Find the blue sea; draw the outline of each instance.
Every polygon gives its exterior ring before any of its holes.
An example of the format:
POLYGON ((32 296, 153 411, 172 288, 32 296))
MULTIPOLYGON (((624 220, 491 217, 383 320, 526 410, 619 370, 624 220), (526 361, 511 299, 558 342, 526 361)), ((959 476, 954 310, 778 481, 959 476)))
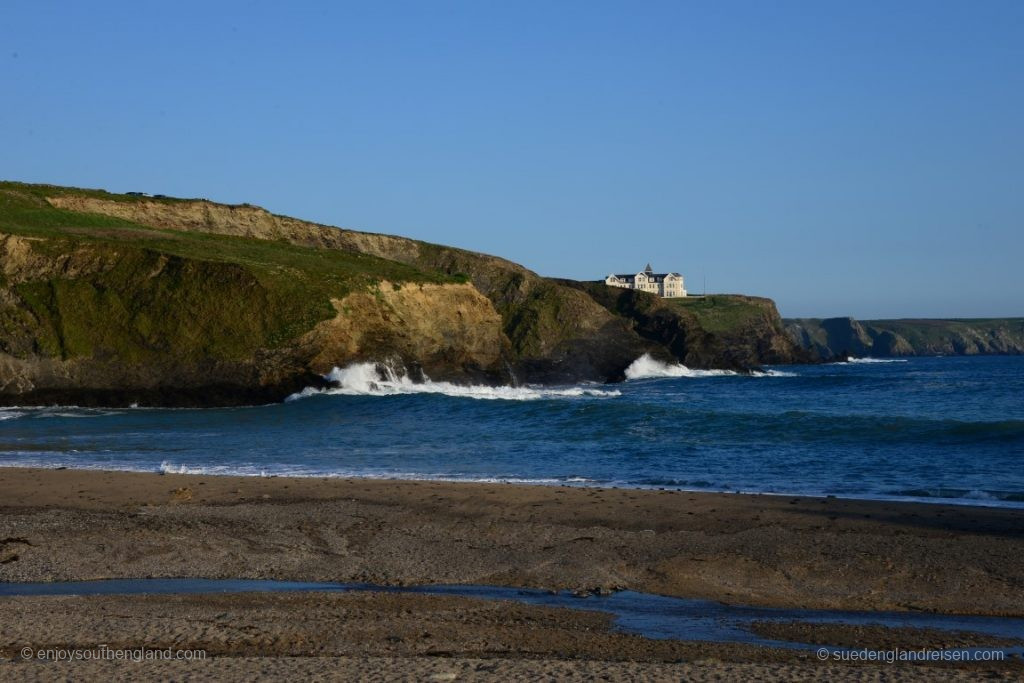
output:
POLYGON ((559 387, 466 387, 437 382, 412 383, 401 371, 365 363, 334 370, 335 390, 304 392, 279 405, 202 410, 164 409, 0 408, 0 465, 226 474, 405 478, 802 494, 875 499, 950 501, 962 504, 1024 507, 1024 357, 955 357, 890 360, 859 359, 826 365, 773 367, 754 375, 692 370, 643 357, 632 366, 624 384, 559 387))

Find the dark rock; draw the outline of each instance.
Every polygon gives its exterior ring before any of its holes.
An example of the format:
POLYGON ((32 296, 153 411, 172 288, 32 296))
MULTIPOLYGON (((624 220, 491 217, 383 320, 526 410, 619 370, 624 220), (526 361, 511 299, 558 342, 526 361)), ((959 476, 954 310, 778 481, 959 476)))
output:
POLYGON ((847 355, 881 357, 927 356, 931 355, 1024 354, 1024 318, 980 319, 976 320, 908 319, 856 321, 849 318, 824 319, 794 319, 785 321, 786 331, 792 340, 819 359, 843 358, 847 355))
MULTIPOLYGON (((125 202, 90 191, 0 182, 4 202, 0 207, 8 233, 0 238, 0 405, 165 406, 224 406, 276 402, 307 387, 323 388, 332 365, 390 360, 413 378, 484 384, 606 382, 623 381, 627 367, 643 354, 697 368, 752 369, 762 364, 804 362, 812 356, 786 334, 771 300, 727 295, 680 301, 595 284, 544 278, 519 265, 497 257, 391 236, 344 230, 275 215, 250 205, 229 206, 202 200, 158 201, 137 197, 125 202), (171 248, 154 228, 184 234, 171 248), (203 233, 198 248, 186 234, 203 233)), ((973 337, 963 337, 962 348, 981 348, 973 337)))

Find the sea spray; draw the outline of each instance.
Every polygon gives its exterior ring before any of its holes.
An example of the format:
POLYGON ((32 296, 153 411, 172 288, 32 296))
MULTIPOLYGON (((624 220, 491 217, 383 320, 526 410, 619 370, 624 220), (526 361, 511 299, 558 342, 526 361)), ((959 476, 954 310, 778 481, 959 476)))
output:
POLYGON ((625 371, 625 375, 628 380, 659 378, 700 377, 734 376, 736 372, 728 370, 709 370, 691 369, 684 365, 677 363, 670 364, 657 360, 645 353, 634 361, 625 371))
POLYGON ((284 404, 216 409, 106 409, 3 406, 1 412, 20 416, 0 421, 0 467, 46 467, 281 476, 368 477, 695 489, 906 500, 1024 508, 1024 478, 1020 467, 1024 446, 1024 356, 912 357, 903 362, 811 365, 770 369, 796 376, 791 379, 763 379, 755 372, 728 377, 646 379, 611 386, 583 385, 575 388, 622 392, 611 400, 584 397, 547 400, 464 400, 439 393, 390 398, 383 391, 405 391, 425 378, 411 369, 406 383, 397 365, 382 373, 375 367, 340 368, 330 388, 364 391, 368 396, 326 396, 284 404), (58 414, 92 415, 92 419, 71 419, 58 414))
POLYGON ((692 369, 678 363, 666 363, 655 359, 648 354, 644 354, 635 360, 625 371, 626 380, 665 378, 695 378, 737 376, 762 377, 796 377, 796 373, 772 369, 751 371, 747 376, 731 370, 717 369, 692 369))
POLYGON ((620 391, 593 388, 584 386, 562 387, 513 386, 463 385, 446 382, 435 382, 424 374, 423 381, 414 381, 404 367, 391 363, 362 362, 349 365, 342 368, 336 367, 324 378, 336 386, 325 388, 307 388, 285 399, 289 401, 319 394, 361 396, 389 396, 419 394, 439 394, 454 397, 488 400, 509 400, 524 401, 544 399, 579 398, 613 398, 621 395, 620 391))

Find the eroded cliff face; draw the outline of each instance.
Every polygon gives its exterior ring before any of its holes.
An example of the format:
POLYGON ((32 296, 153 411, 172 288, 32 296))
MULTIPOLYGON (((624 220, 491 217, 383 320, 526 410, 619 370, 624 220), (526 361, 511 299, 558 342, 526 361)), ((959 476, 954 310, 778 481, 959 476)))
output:
POLYGON ((421 372, 436 380, 488 383, 498 378, 509 379, 503 372, 509 344, 502 331, 501 318, 489 301, 470 284, 439 285, 401 284, 384 281, 370 291, 356 292, 331 301, 337 315, 322 322, 298 341, 299 346, 308 350, 308 364, 316 372, 326 374, 334 367, 356 362, 390 361, 415 373, 421 372))
POLYGON ((498 257, 397 237, 342 229, 279 216, 253 206, 226 206, 202 200, 146 200, 118 201, 86 196, 54 194, 46 199, 57 208, 107 215, 158 228, 283 241, 305 246, 353 251, 469 279, 475 287, 489 299, 500 314, 509 352, 507 360, 512 373, 523 381, 546 383, 607 380, 621 378, 624 369, 648 348, 632 331, 630 323, 604 308, 583 291, 540 276, 519 265, 498 257))
POLYGON ((125 245, 0 235, 0 404, 148 405, 189 406, 248 404, 277 401, 308 386, 323 386, 322 375, 334 366, 360 360, 381 360, 379 352, 439 378, 460 381, 503 382, 509 378, 503 356, 507 350, 500 317, 489 300, 469 285, 382 281, 323 300, 323 313, 310 317, 317 307, 298 307, 289 292, 242 265, 194 260, 125 245))
POLYGON ((599 283, 571 283, 585 291, 609 310, 629 320, 636 334, 650 344, 649 354, 664 360, 675 359, 692 368, 720 368, 744 370, 768 364, 808 363, 811 357, 787 335, 775 305, 770 299, 737 295, 711 295, 702 299, 663 299, 646 292, 608 287, 599 283))
POLYGON ((414 240, 393 236, 340 229, 273 214, 259 207, 244 205, 225 205, 203 200, 150 200, 120 201, 70 194, 54 194, 46 198, 50 204, 61 209, 112 216, 143 225, 172 230, 181 230, 275 241, 284 241, 303 246, 342 249, 361 252, 388 259, 412 263, 418 259, 420 243, 414 240))
POLYGON ((787 332, 792 339, 820 359, 855 357, 884 357, 950 355, 1024 354, 1024 318, 943 320, 939 319, 907 319, 858 321, 851 318, 833 318, 829 319, 794 319, 785 321, 787 332))
POLYGON ((279 216, 250 205, 228 206, 207 201, 139 197, 48 186, 0 183, 0 234, 0 270, 0 404, 73 403, 83 405, 224 405, 276 401, 307 386, 322 386, 324 373, 353 362, 388 361, 437 380, 475 383, 621 381, 628 365, 644 354, 697 367, 747 369, 764 363, 801 361, 790 338, 779 334, 778 316, 771 301, 745 297, 712 297, 699 303, 664 301, 644 293, 609 289, 603 285, 546 279, 506 259, 399 237, 346 230, 279 216))

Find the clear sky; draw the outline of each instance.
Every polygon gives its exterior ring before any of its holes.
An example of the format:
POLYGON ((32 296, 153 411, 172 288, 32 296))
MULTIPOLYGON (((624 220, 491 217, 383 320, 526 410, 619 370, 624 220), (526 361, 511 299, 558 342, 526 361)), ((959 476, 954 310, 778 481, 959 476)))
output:
POLYGON ((505 256, 546 275, 586 279, 653 266, 683 272, 690 290, 729 291, 771 296, 787 316, 853 315, 859 317, 1024 315, 1024 1, 740 2, 488 2, 64 2, 4 0, 0 23, 0 178, 255 203, 277 212, 353 228, 400 234, 505 256))

